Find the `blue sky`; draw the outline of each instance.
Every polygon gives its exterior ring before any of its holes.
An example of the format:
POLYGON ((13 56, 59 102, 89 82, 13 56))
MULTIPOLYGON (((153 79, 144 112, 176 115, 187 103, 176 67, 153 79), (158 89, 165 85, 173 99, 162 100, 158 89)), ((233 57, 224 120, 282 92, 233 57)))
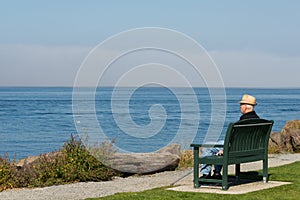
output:
POLYGON ((81 64, 90 51, 98 44, 111 36, 130 29, 146 27, 159 27, 171 29, 184 33, 194 39, 206 49, 217 65, 222 76, 225 86, 230 87, 300 87, 300 80, 298 76, 300 72, 300 1, 203 1, 160 1, 156 0, 148 1, 118 1, 114 0, 108 1, 68 1, 47 1, 29 0, 25 1, 3 0, 0 7, 0 86, 72 86, 79 68, 81 64))

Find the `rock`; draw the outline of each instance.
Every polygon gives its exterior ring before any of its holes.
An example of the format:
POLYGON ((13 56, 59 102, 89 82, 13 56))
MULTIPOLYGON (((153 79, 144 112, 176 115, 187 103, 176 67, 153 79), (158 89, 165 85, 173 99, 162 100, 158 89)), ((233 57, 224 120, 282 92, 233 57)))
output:
POLYGON ((281 132, 273 132, 270 134, 269 145, 269 149, 272 149, 273 152, 300 152, 300 120, 290 120, 292 121, 288 121, 282 129, 281 132))
POLYGON ((155 152, 158 153, 169 153, 174 154, 180 156, 181 152, 180 154, 180 145, 178 144, 173 144, 169 145, 155 152))
POLYGON ((284 126, 281 131, 282 134, 287 134, 292 130, 296 130, 300 129, 300 120, 290 120, 292 121, 288 121, 284 126))
POLYGON ((273 153, 279 153, 285 151, 286 147, 286 146, 284 142, 285 139, 284 138, 281 132, 271 132, 269 140, 269 151, 271 151, 273 153))
POLYGON ((177 167, 180 160, 180 145, 174 144, 153 153, 115 153, 113 157, 109 160, 107 164, 112 168, 117 170, 121 172, 136 174, 146 174, 159 172, 167 170, 173 170, 177 167))
POLYGON ((25 166, 26 165, 28 165, 34 162, 41 157, 39 156, 28 156, 28 157, 21 159, 15 164, 18 168, 21 168, 25 166))
POLYGON ((38 159, 40 159, 42 157, 49 159, 53 159, 58 155, 62 153, 59 151, 56 152, 52 152, 44 154, 42 154, 38 156, 29 156, 25 158, 21 159, 17 162, 15 164, 18 168, 22 168, 26 166, 28 167, 32 165, 38 161, 38 159))
POLYGON ((293 151, 294 152, 298 152, 296 153, 300 152, 300 129, 296 129, 298 130, 292 130, 290 133, 290 144, 293 151))
POLYGON ((298 135, 300 128, 300 120, 290 120, 292 121, 288 121, 282 129, 282 131, 281 132, 284 138, 284 142, 286 146, 286 151, 290 152, 294 152, 297 151, 298 146, 300 145, 299 140, 299 133, 298 135))

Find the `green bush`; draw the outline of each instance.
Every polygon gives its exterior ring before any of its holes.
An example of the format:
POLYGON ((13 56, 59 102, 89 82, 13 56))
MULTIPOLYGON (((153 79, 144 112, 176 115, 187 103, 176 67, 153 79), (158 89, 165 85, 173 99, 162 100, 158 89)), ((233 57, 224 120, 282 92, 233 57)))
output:
POLYGON ((14 181, 13 172, 14 168, 13 167, 9 161, 8 156, 6 155, 2 158, 1 156, 0 159, 0 191, 2 191, 6 189, 10 189, 14 187, 14 181))
MULTIPOLYGON (((0 191, 10 188, 25 187, 40 187, 61 184, 91 181, 103 181, 110 180, 114 176, 120 176, 121 174, 115 170, 106 166, 98 159, 91 155, 80 139, 71 136, 71 139, 65 143, 60 151, 42 155, 35 161, 31 164, 25 165, 20 169, 11 162, 9 162, 8 157, 0 158, 0 191)), ((111 147, 109 144, 104 147, 99 147, 99 151, 103 151, 103 148, 111 147)), ((97 152, 97 148, 94 146, 94 152, 97 152)), ((110 149, 105 151, 111 151, 110 149)))

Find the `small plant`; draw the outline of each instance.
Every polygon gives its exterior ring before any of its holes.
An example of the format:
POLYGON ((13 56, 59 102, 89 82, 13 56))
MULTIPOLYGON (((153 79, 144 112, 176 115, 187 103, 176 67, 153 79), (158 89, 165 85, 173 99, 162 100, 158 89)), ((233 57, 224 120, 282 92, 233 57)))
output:
POLYGON ((193 167, 193 162, 194 164, 193 157, 193 151, 191 150, 185 150, 181 153, 180 157, 180 161, 178 167, 179 169, 183 169, 191 167, 193 167))
POLYGON ((114 139, 109 142, 105 141, 101 142, 101 144, 96 143, 92 146, 87 148, 89 149, 89 151, 96 159, 101 160, 101 162, 109 166, 110 166, 110 162, 117 151, 116 148, 114 148, 113 144, 115 143, 115 139, 114 139))
POLYGON ((268 149, 268 154, 277 154, 282 153, 282 150, 277 147, 273 146, 269 146, 268 149))
POLYGON ((98 181, 110 180, 113 176, 118 175, 116 171, 107 167, 99 160, 94 157, 90 153, 83 144, 81 140, 71 136, 70 141, 64 144, 63 148, 58 155, 53 158, 42 157, 36 168, 39 172, 37 181, 39 185, 43 186, 43 184, 49 185, 56 184, 68 183, 73 182, 98 181))
POLYGON ((7 155, 4 155, 4 158, 0 157, 0 191, 2 191, 6 189, 10 189, 14 187, 14 179, 13 174, 14 169, 11 163, 10 163, 7 155))
MULTIPOLYGON (((102 181, 111 180, 112 177, 121 175, 119 172, 104 165, 102 161, 93 157, 83 144, 81 140, 71 135, 71 139, 65 143, 60 151, 50 153, 41 155, 37 160, 18 169, 16 165, 8 160, 8 157, 0 158, 0 191, 11 188, 26 187, 39 187, 70 183, 90 181, 102 181)), ((99 148, 103 154, 112 151, 111 149, 106 149, 113 146, 102 143, 99 148)))

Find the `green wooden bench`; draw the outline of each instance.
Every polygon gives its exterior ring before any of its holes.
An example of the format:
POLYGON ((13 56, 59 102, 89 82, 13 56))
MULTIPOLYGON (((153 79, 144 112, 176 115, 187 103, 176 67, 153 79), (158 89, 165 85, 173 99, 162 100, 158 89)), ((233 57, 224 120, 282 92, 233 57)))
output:
POLYGON ((199 188, 201 184, 206 183, 217 183, 222 184, 222 189, 227 191, 228 187, 228 166, 234 164, 235 164, 236 181, 240 180, 240 164, 250 162, 263 160, 263 181, 266 182, 268 181, 268 143, 271 130, 274 122, 273 120, 255 119, 245 119, 247 120, 242 120, 235 123, 230 123, 227 130, 225 138, 224 145, 204 144, 191 144, 191 147, 193 147, 194 157, 194 188, 199 188), (222 174, 222 180, 214 179, 207 179, 199 177, 199 165, 202 164, 223 165, 222 174), (199 157, 199 147, 223 147, 223 156, 211 156, 199 157))

